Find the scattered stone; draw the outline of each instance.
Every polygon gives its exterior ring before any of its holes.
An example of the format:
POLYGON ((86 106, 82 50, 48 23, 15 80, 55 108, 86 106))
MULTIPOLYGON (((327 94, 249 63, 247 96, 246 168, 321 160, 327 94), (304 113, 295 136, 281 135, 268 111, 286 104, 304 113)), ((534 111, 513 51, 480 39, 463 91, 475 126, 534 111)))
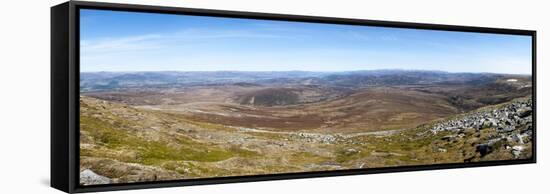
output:
POLYGON ((512 149, 512 153, 516 159, 520 157, 522 152, 523 152, 524 148, 523 146, 513 146, 512 149))
POLYGON ((360 153, 360 151, 353 148, 349 148, 345 150, 344 153, 346 155, 351 155, 355 154, 360 153))
POLYGON ((523 118, 531 115, 532 113, 532 109, 529 107, 524 107, 526 108, 522 108, 517 111, 519 117, 523 118))
POLYGON ((532 99, 512 102, 503 107, 497 109, 481 111, 463 117, 435 124, 430 130, 434 135, 441 131, 450 131, 462 133, 463 130, 465 134, 471 128, 478 130, 489 128, 497 128, 501 132, 506 133, 514 131, 518 125, 524 125, 532 122, 532 99))
POLYGON ((486 144, 480 144, 476 146, 476 152, 479 152, 480 153, 482 157, 490 153, 491 151, 492 153, 492 147, 489 145, 485 143, 486 144))
POLYGON ((109 178, 99 175, 88 169, 84 170, 85 171, 80 172, 80 183, 84 185, 92 185, 103 184, 107 184, 111 183, 111 180, 109 178))
POLYGON ((485 128, 489 128, 493 126, 492 124, 493 123, 488 120, 485 120, 483 123, 481 128, 484 129, 485 128))
POLYGON ((443 137, 440 139, 446 141, 451 141, 455 139, 456 137, 456 135, 447 135, 443 137))
POLYGON ((331 144, 336 142, 337 140, 337 138, 335 136, 331 135, 320 134, 312 133, 299 133, 296 135, 300 138, 304 139, 308 142, 317 143, 331 144))
POLYGON ((514 134, 513 136, 512 134, 512 139, 513 141, 518 143, 520 144, 524 144, 523 137, 521 134, 514 134))
POLYGON ((515 128, 512 126, 503 126, 505 127, 501 127, 497 128, 498 131, 504 133, 512 132, 515 128))
POLYGON ((532 132, 532 125, 528 125, 525 129, 521 130, 521 131, 522 134, 526 134, 530 136, 531 136, 532 132))

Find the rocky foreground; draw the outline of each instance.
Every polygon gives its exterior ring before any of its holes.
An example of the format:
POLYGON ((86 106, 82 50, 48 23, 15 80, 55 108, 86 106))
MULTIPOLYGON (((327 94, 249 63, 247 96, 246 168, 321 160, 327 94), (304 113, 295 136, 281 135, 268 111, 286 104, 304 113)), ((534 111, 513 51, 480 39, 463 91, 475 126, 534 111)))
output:
POLYGON ((304 131, 289 132, 231 126, 194 121, 177 114, 138 109, 122 104, 109 102, 87 97, 81 97, 80 184, 85 185, 199 178, 332 170, 470 162, 521 159, 532 158, 533 126, 533 116, 532 101, 530 97, 516 99, 506 103, 481 108, 470 112, 439 120, 410 129, 402 129, 373 132, 338 134, 327 134, 304 131))
POLYGON ((503 148, 513 154, 514 158, 520 158, 524 153, 531 142, 533 137, 533 119, 532 98, 520 99, 500 106, 484 108, 448 121, 438 123, 429 130, 436 135, 438 132, 447 131, 453 134, 444 137, 449 140, 457 138, 463 138, 468 130, 475 130, 476 134, 482 130, 491 129, 495 130, 491 134, 489 139, 475 145, 477 151, 482 157, 498 149, 503 148))

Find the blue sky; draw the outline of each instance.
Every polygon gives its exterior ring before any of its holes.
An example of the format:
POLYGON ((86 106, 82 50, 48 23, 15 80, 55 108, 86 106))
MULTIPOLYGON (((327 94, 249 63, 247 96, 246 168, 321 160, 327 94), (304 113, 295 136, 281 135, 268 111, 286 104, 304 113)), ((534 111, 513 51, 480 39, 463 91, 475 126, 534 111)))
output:
POLYGON ((531 74, 531 37, 525 36, 407 29, 293 22, 177 15, 113 11, 81 10, 81 72, 112 71, 216 71, 221 70, 244 71, 287 71, 291 70, 312 71, 343 71, 385 69, 437 70, 452 72, 480 72, 526 74, 531 74))

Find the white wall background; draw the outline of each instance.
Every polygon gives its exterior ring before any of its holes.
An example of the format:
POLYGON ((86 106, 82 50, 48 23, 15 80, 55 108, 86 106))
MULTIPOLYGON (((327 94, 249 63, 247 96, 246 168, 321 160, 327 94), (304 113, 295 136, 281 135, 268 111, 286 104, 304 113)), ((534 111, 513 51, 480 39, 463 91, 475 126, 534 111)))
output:
MULTIPOLYGON (((548 153, 549 145, 545 140, 550 140, 546 131, 550 125, 550 94, 549 81, 550 70, 547 66, 550 41, 550 23, 546 18, 550 18, 549 5, 544 0, 486 0, 482 1, 474 0, 402 0, 367 1, 363 0, 230 0, 108 0, 108 2, 132 3, 246 11, 384 20, 445 24, 507 28, 531 29, 538 31, 538 164, 478 168, 398 173, 262 182, 125 191, 110 193, 184 193, 188 194, 201 193, 318 193, 473 193, 538 193, 549 192, 550 164, 548 153)), ((64 0, 2 0, 0 15, 0 193, 62 193, 49 187, 49 101, 50 7, 64 0)))

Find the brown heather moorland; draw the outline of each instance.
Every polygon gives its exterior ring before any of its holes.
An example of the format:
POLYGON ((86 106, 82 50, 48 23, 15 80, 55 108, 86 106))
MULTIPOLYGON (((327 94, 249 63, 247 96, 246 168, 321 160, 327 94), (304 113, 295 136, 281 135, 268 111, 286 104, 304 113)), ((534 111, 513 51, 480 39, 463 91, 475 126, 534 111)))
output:
POLYGON ((353 81, 341 78, 296 78, 279 83, 275 80, 222 82, 213 84, 178 84, 150 85, 123 80, 128 84, 105 89, 106 86, 82 85, 80 101, 80 152, 81 184, 86 185, 249 175, 421 165, 532 158, 532 107, 530 79, 524 76, 494 75, 470 78, 471 75, 451 76, 445 74, 445 79, 439 78, 435 81, 407 80, 410 84, 387 82, 382 75, 373 79, 360 77, 353 81), (365 83, 353 85, 349 83, 365 83))

